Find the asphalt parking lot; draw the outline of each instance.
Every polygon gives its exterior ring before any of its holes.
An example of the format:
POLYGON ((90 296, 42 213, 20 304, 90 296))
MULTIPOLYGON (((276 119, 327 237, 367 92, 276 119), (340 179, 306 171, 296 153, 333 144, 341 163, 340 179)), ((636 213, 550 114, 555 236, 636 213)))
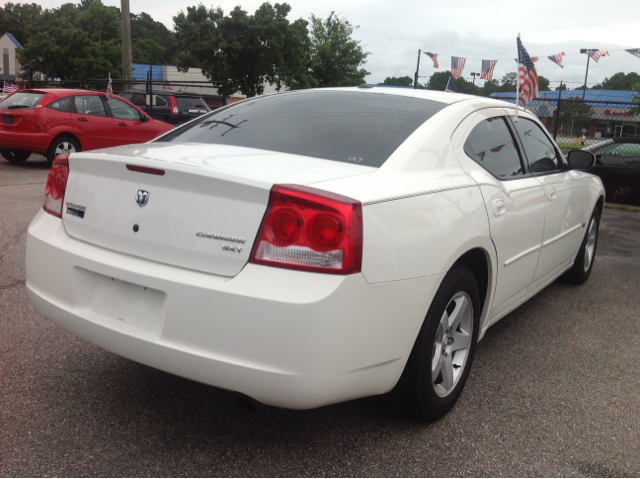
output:
POLYGON ((310 411, 291 411, 269 408, 254 412, 238 407, 236 395, 171 375, 116 356, 54 326, 30 305, 25 288, 25 247, 27 226, 41 206, 48 169, 43 157, 34 157, 19 166, 0 159, 0 476, 526 476, 640 476, 640 214, 606 209, 594 269, 591 279, 579 288, 558 281, 492 328, 480 344, 467 386, 455 410, 434 425, 416 424, 391 410, 381 398, 368 398, 310 411))

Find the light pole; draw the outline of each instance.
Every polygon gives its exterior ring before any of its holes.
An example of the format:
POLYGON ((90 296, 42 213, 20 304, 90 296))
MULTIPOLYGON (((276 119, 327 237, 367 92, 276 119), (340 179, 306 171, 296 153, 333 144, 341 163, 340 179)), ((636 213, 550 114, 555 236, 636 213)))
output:
POLYGON ((473 72, 469 74, 473 76, 473 83, 475 86, 475 80, 476 76, 480 76, 482 74, 478 73, 475 73, 473 72))
POLYGON ((598 49, 582 49, 581 48, 580 53, 586 53, 587 55, 587 61, 585 77, 583 95, 583 100, 584 102, 587 85, 587 81, 589 65, 589 61, 591 57, 590 53, 598 51, 598 49))
POLYGON ((124 80, 131 80, 132 73, 131 70, 132 66, 131 59, 131 40, 129 0, 121 0, 121 21, 122 43, 122 57, 123 65, 122 70, 124 80))

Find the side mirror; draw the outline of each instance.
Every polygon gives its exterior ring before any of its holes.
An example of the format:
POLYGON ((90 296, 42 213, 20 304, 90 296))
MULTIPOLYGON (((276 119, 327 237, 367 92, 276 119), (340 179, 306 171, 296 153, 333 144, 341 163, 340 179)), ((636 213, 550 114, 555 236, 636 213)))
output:
POLYGON ((568 153, 567 158, 571 169, 582 170, 589 170, 595 165, 596 161, 596 155, 590 151, 578 150, 572 150, 568 153))
POLYGON ((149 117, 145 115, 142 115, 141 121, 142 120, 143 122, 147 122, 149 121, 149 117))

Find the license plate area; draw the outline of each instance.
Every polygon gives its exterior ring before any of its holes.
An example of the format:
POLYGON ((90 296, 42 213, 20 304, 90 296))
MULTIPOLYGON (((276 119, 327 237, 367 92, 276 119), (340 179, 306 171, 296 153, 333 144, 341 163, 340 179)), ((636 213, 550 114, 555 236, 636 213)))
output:
POLYGON ((3 118, 2 123, 6 125, 13 125, 14 117, 12 116, 3 116, 3 118))
POLYGON ((74 271, 74 300, 77 305, 94 313, 98 316, 112 321, 112 327, 116 328, 120 325, 147 333, 159 333, 163 324, 165 315, 167 298, 166 293, 146 286, 118 279, 76 267, 74 271))

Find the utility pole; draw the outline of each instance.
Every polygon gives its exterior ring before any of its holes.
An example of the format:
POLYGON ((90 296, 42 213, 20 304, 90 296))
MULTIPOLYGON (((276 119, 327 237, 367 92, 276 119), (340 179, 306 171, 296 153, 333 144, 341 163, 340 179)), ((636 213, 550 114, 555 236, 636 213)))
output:
POLYGON ((473 83, 475 86, 475 80, 476 76, 480 76, 482 74, 478 73, 475 73, 473 72, 469 74, 473 76, 473 83))
POLYGON ((417 67, 415 75, 413 88, 417 90, 419 72, 420 58, 421 54, 421 50, 419 48, 418 54, 417 67))
POLYGON ((123 78, 126 80, 131 80, 132 76, 131 67, 132 69, 131 54, 131 37, 129 0, 121 0, 121 20, 122 42, 122 59, 123 63, 122 68, 123 78))
POLYGON ((598 51, 600 49, 582 49, 581 48, 580 53, 586 53, 587 55, 587 61, 585 77, 583 95, 583 100, 584 102, 587 85, 587 81, 589 65, 589 61, 591 57, 589 53, 598 51))

